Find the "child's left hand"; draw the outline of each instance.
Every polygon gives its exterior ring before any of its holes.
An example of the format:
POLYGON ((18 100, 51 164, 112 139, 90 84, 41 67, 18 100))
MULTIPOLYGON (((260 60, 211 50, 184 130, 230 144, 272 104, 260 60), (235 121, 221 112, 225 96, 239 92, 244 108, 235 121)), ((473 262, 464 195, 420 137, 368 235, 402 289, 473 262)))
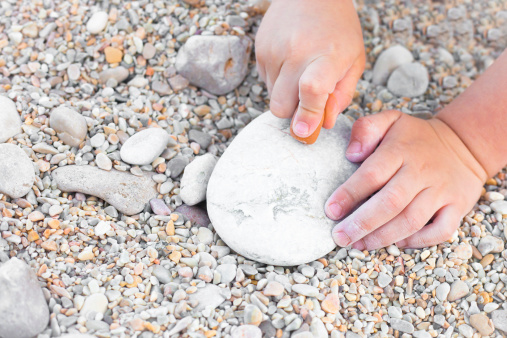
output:
POLYGON ((432 246, 449 239, 457 228, 462 217, 471 210, 480 195, 483 184, 488 174, 452 129, 439 119, 423 120, 395 111, 386 111, 381 113, 361 118, 355 122, 346 155, 348 159, 354 162, 364 161, 356 172, 332 194, 326 203, 326 213, 332 220, 338 220, 351 213, 335 226, 332 233, 334 241, 340 246, 352 245, 359 250, 373 250, 395 243, 400 247, 418 248, 432 246), (373 196, 353 212, 355 207, 372 195, 373 196), (431 219, 431 223, 425 226, 431 219))

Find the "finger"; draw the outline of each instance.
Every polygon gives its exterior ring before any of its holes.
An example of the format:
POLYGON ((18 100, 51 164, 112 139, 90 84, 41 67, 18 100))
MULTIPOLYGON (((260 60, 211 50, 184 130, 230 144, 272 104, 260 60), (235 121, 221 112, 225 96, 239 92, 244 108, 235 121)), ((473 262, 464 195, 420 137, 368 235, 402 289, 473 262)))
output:
POLYGON ((316 59, 308 65, 302 74, 299 80, 299 105, 295 117, 293 130, 296 135, 302 138, 308 137, 309 135, 313 134, 321 122, 329 95, 333 92, 338 81, 341 80, 348 70, 341 68, 336 62, 324 57, 316 59))
POLYGON ((332 94, 330 94, 326 103, 325 112, 325 118, 323 126, 325 129, 332 129, 336 121, 337 116, 345 110, 351 103, 353 99, 357 84, 364 70, 364 62, 357 61, 349 70, 343 79, 338 82, 332 94))
POLYGON ((435 218, 432 223, 428 224, 416 233, 407 238, 396 243, 399 248, 421 248, 436 245, 450 239, 457 228, 458 227, 463 216, 459 211, 455 205, 447 205, 438 211, 435 218))
POLYGON ((381 248, 409 237, 421 229, 433 216, 439 205, 438 197, 436 197, 433 189, 427 188, 420 192, 408 206, 396 217, 387 223, 366 236, 361 241, 354 243, 353 248, 360 250, 372 250, 381 248))
POLYGON ((298 80, 300 75, 295 67, 292 66, 288 63, 284 63, 281 68, 280 72, 273 87, 270 103, 270 111, 276 116, 280 118, 289 118, 293 116, 299 101, 298 94, 298 80))
POLYGON ((350 215, 335 226, 332 232, 333 238, 338 246, 347 246, 358 241, 376 229, 390 221, 402 212, 405 208, 415 197, 420 190, 416 182, 418 178, 414 174, 412 170, 402 167, 394 177, 377 193, 363 204, 350 215))
POLYGON ((325 211, 328 217, 334 220, 340 219, 354 209, 354 207, 383 187, 395 174, 401 167, 403 163, 402 158, 388 151, 379 148, 379 150, 364 161, 354 174, 347 179, 341 186, 336 189, 326 202, 325 211))
POLYGON ((391 127, 402 115, 401 111, 393 110, 389 110, 379 113, 359 118, 353 125, 350 139, 346 154, 347 159, 353 162, 360 162, 370 156, 384 137, 387 132, 391 127))

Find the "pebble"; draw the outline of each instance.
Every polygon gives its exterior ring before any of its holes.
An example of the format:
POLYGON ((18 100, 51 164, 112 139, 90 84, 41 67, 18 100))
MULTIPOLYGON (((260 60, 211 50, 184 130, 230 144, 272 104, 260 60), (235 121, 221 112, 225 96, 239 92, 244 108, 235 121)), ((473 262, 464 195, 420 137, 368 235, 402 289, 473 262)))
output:
POLYGON ((188 39, 184 45, 180 48, 177 56, 175 66, 178 72, 196 86, 200 87, 211 93, 218 95, 222 95, 227 93, 238 87, 245 77, 248 71, 248 61, 252 48, 252 42, 249 38, 234 36, 212 36, 194 35, 188 39))
POLYGON ((121 62, 123 58, 123 54, 122 51, 116 48, 112 47, 106 47, 104 50, 106 61, 111 64, 113 64, 121 62))
POLYGON ((58 138, 68 145, 75 147, 79 146, 83 142, 86 137, 88 129, 85 119, 81 114, 70 108, 62 106, 53 110, 50 116, 50 127, 54 129, 57 132, 58 138))
POLYGON ((197 130, 193 129, 189 131, 189 140, 192 141, 196 142, 200 145, 202 149, 207 149, 210 144, 212 139, 210 135, 204 132, 197 130))
POLYGON ((169 270, 159 265, 155 265, 152 274, 157 278, 160 283, 165 284, 172 282, 173 280, 172 276, 169 270))
POLYGON ((182 76, 178 74, 178 75, 172 77, 168 80, 171 87, 173 91, 177 93, 186 88, 189 86, 189 80, 182 76))
POLYGON ((393 278, 385 273, 384 272, 380 272, 377 278, 379 287, 384 288, 391 283, 391 282, 393 278))
POLYGON ((496 310, 491 313, 491 318, 495 328, 498 330, 502 331, 507 334, 507 310, 496 310))
POLYGON ((121 66, 113 68, 107 69, 103 71, 99 74, 99 79, 100 83, 104 84, 108 83, 109 80, 113 79, 115 80, 117 84, 121 83, 126 80, 129 76, 129 71, 125 67, 121 66))
POLYGON ((235 264, 220 264, 216 269, 216 270, 221 276, 221 280, 220 278, 221 283, 228 283, 234 280, 235 276, 236 276, 237 268, 235 264))
POLYGON ((106 140, 105 135, 101 133, 97 133, 90 139, 90 143, 92 147, 96 148, 100 148, 104 143, 106 140))
POLYGON ((175 212, 181 213, 187 219, 199 226, 203 227, 207 227, 211 222, 206 211, 196 206, 190 206, 183 204, 175 209, 175 212))
POLYGON ((340 309, 340 301, 337 295, 331 293, 326 296, 326 297, 322 302, 322 308, 325 312, 333 314, 337 313, 340 309))
POLYGON ((26 153, 16 145, 10 144, 0 144, 0 192, 14 198, 19 198, 24 196, 31 191, 35 178, 35 171, 32 163, 26 153))
POLYGON ((507 201, 505 200, 499 200, 492 202, 490 205, 491 209, 496 212, 499 213, 503 214, 501 215, 507 214, 507 201))
POLYGON ((416 62, 417 63, 412 63, 404 64, 395 69, 390 76, 387 85, 388 88, 393 94, 404 97, 415 97, 424 94, 429 84, 429 76, 426 67, 421 64, 416 62))
POLYGON ((436 289, 436 295, 437 299, 438 299, 443 302, 443 301, 447 300, 447 298, 449 294, 451 288, 449 284, 447 283, 441 283, 436 289))
POLYGON ((170 138, 169 134, 164 130, 160 128, 149 128, 136 133, 125 142, 122 147, 120 153, 122 160, 127 163, 137 165, 144 165, 151 164, 166 148, 170 138))
POLYGON ((315 297, 319 294, 319 290, 315 287, 309 285, 303 284, 294 284, 292 287, 292 291, 305 296, 310 297, 315 297))
POLYGON ((56 169, 52 174, 53 179, 60 190, 67 192, 78 192, 99 197, 115 207, 119 211, 127 215, 132 215, 141 212, 150 199, 156 196, 157 192, 154 183, 148 175, 140 177, 116 170, 106 171, 90 166, 67 166, 56 169))
POLYGON ((101 221, 95 226, 94 231, 96 236, 102 236, 104 235, 112 229, 110 222, 106 221, 101 221))
POLYGON ((108 303, 108 299, 107 298, 104 294, 100 293, 95 293, 86 297, 83 306, 80 311, 81 316, 85 316, 91 312, 99 313, 103 314, 106 312, 108 303))
POLYGON ((460 334, 467 338, 472 338, 473 336, 474 331, 472 327, 466 324, 460 324, 462 325, 458 326, 458 330, 460 334))
POLYGON ((399 249, 395 244, 391 245, 386 249, 388 253, 396 257, 400 255, 401 253, 399 249))
POLYGON ((231 338, 261 338, 262 336, 262 332, 257 326, 251 325, 242 325, 238 327, 237 327, 233 330, 231 334, 231 338))
POLYGON ((461 244, 457 246, 454 250, 454 252, 457 256, 459 258, 465 260, 467 260, 471 258, 473 254, 473 250, 471 245, 466 243, 461 243, 461 244))
POLYGON ((171 214, 171 211, 166 204, 163 199, 151 199, 150 201, 150 205, 153 212, 157 215, 161 215, 166 216, 171 214))
POLYGON ((263 316, 261 311, 258 307, 254 305, 249 304, 245 307, 244 312, 244 320, 245 324, 259 326, 262 320, 263 316))
POLYGON ((36 336, 45 329, 49 321, 49 311, 47 303, 39 283, 35 274, 25 262, 15 257, 13 257, 5 263, 0 265, 0 328, 0 337, 16 338, 31 337, 36 336))
POLYGON ((180 186, 180 196, 186 205, 195 205, 205 200, 208 183, 214 168, 217 162, 216 157, 209 153, 202 156, 197 157, 189 164, 185 167, 180 186))
POLYGON ((200 227, 198 231, 197 236, 199 240, 199 242, 204 244, 207 245, 212 243, 213 239, 213 232, 209 229, 204 227, 200 227))
POLYGON ((166 96, 172 94, 172 91, 170 86, 167 82, 159 81, 153 81, 151 86, 153 91, 157 93, 162 96, 166 96))
POLYGON ((325 255, 336 246, 329 234, 335 223, 326 216, 322 207, 335 187, 341 185, 354 171, 357 166, 345 160, 344 155, 350 133, 350 125, 346 117, 339 117, 334 129, 321 131, 318 142, 310 146, 296 142, 288 135, 289 121, 276 118, 270 113, 265 113, 248 125, 235 139, 217 163, 208 184, 207 199, 208 213, 216 231, 229 247, 244 256, 267 264, 282 265, 295 265, 309 262, 325 255), (335 154, 332 161, 325 155, 330 152, 335 154), (297 158, 306 158, 308 161, 300 162, 297 158), (281 158, 279 154, 291 154, 281 158), (247 154, 243 149, 250 149, 247 154))
POLYGON ((278 282, 274 281, 270 281, 266 286, 263 291, 264 295, 267 296, 274 296, 276 297, 281 295, 284 293, 284 289, 283 285, 278 282))
POLYGON ((156 48, 150 43, 145 43, 143 49, 143 57, 147 60, 151 59, 155 56, 156 52, 156 48))
POLYGON ((16 107, 16 104, 10 99, 5 96, 0 95, 0 143, 6 142, 10 138, 22 132, 21 127, 22 123, 16 107))
POLYGON ((99 11, 94 13, 88 21, 86 25, 87 30, 92 34, 97 34, 103 31, 106 27, 108 20, 108 14, 103 11, 99 11))
POLYGON ((81 74, 80 65, 76 64, 71 64, 67 69, 67 73, 70 81, 76 81, 80 78, 81 74))
POLYGON ((504 241, 500 238, 493 236, 488 235, 482 238, 481 239, 477 248, 481 254, 481 255, 485 256, 489 253, 501 253, 504 248, 504 241))
POLYGON ((495 329, 491 320, 485 315, 481 313, 477 314, 475 314, 470 316, 469 321, 470 319, 470 325, 479 331, 480 334, 484 336, 488 336, 492 334, 493 333, 495 329))
POLYGON ((189 302, 197 301, 198 305, 194 309, 194 311, 202 311, 207 308, 216 308, 222 304, 226 299, 222 294, 221 288, 216 285, 210 284, 206 284, 203 288, 199 288, 195 293, 189 295, 189 302))
POLYGON ((447 300, 451 302, 458 300, 467 295, 469 291, 469 287, 468 286, 464 281, 458 280, 454 282, 453 282, 451 286, 450 291, 448 295, 447 300))
POLYGON ((170 170, 171 174, 171 178, 176 178, 184 171, 185 167, 189 164, 189 160, 187 157, 181 156, 176 156, 176 157, 172 159, 168 162, 167 167, 170 170))
POLYGON ((391 73, 401 65, 411 63, 414 59, 412 54, 409 50, 404 47, 400 45, 395 45, 383 51, 378 57, 375 63, 373 70, 373 76, 372 80, 373 84, 378 85, 385 85, 391 73))
POLYGON ((397 330, 401 332, 412 334, 414 331, 414 325, 409 322, 405 320, 394 318, 393 317, 390 321, 391 327, 395 330, 397 330))

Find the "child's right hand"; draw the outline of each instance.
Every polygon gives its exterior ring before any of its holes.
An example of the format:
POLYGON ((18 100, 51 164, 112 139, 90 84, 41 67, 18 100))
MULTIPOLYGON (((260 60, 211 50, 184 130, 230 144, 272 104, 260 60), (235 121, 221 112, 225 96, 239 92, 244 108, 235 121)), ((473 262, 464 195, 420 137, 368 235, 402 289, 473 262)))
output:
POLYGON ((332 128, 338 115, 351 103, 357 83, 364 69, 365 54, 360 23, 355 9, 351 0, 274 0, 263 20, 256 37, 256 47, 257 67, 268 88, 271 98, 270 108, 273 114, 281 118, 289 118, 296 114, 293 129, 296 135, 303 138, 313 134, 325 113, 324 128, 332 128))

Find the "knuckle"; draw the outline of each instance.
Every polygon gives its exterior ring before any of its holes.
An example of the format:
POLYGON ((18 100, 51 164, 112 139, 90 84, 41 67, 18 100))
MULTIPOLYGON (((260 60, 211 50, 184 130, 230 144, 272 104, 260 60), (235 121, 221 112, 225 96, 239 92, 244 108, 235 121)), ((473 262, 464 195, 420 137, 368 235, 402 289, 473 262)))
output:
POLYGON ((316 96, 324 94, 328 94, 326 90, 322 84, 322 82, 317 79, 311 78, 301 78, 299 82, 299 85, 300 91, 308 95, 316 96))
POLYGON ((445 241, 451 238, 457 226, 449 224, 445 224, 438 227, 437 230, 438 234, 439 242, 445 241))
POLYGON ((403 219, 402 222, 404 228, 408 234, 412 234, 416 232, 422 228, 422 224, 421 223, 420 218, 411 214, 407 212, 406 212, 402 214, 403 219))
POLYGON ((374 127, 374 125, 372 121, 367 117, 361 117, 357 120, 356 120, 353 126, 353 130, 354 129, 357 131, 371 131, 374 127))
POLYGON ((396 212, 401 210, 404 206, 404 199, 405 195, 403 191, 398 188, 391 188, 385 192, 385 196, 383 197, 383 201, 384 205, 388 211, 392 212, 396 212))
POLYGON ((350 189, 347 185, 343 184, 340 188, 343 197, 336 201, 337 202, 339 203, 342 208, 345 207, 345 204, 352 204, 357 201, 358 201, 358 198, 356 192, 352 189, 350 189))
POLYGON ((371 226, 367 220, 362 218, 357 218, 353 220, 352 225, 354 231, 358 236, 356 237, 362 237, 368 234, 372 231, 371 226))
POLYGON ((286 107, 288 106, 283 104, 277 99, 272 99, 270 102, 270 109, 273 114, 274 115, 280 118, 288 118, 292 116, 294 114, 286 107))
POLYGON ((366 182, 368 182, 368 185, 376 187, 380 185, 380 176, 378 168, 370 167, 364 169, 364 171, 363 175, 366 182))

